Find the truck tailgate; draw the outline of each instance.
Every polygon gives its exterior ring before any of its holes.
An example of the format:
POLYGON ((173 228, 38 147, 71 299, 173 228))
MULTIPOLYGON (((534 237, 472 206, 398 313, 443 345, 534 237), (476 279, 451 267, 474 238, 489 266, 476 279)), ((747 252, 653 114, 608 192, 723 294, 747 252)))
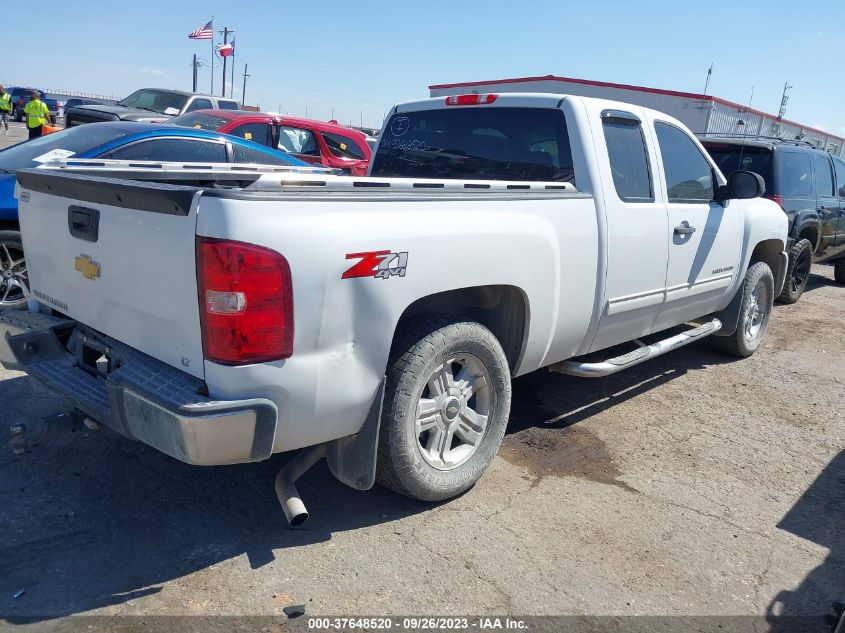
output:
POLYGON ((203 355, 197 295, 195 252, 196 208, 200 190, 193 187, 129 181, 108 178, 57 173, 44 170, 23 170, 18 172, 20 221, 32 295, 41 302, 90 327, 196 377, 203 378, 203 355))

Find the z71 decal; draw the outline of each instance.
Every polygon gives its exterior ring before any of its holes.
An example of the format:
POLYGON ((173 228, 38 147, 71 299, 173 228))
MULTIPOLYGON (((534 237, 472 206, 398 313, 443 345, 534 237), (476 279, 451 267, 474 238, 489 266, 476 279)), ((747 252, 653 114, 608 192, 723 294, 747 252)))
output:
POLYGON ((381 279, 387 279, 393 276, 404 277, 406 273, 408 253, 404 252, 395 253, 386 250, 370 252, 346 254, 346 259, 361 259, 357 263, 345 271, 342 275, 342 279, 366 277, 373 277, 381 279))

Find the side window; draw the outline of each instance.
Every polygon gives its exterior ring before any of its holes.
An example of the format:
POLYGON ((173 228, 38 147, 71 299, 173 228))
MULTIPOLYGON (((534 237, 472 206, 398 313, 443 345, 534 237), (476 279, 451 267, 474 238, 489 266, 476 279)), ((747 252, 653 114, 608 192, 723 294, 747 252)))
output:
POLYGON ((210 100, 203 98, 199 98, 193 100, 186 109, 185 112, 189 112, 202 109, 213 109, 213 106, 210 100))
POLYGON ((270 128, 269 124, 263 123, 248 123, 237 127, 228 134, 230 134, 257 143, 268 146, 272 146, 270 135, 270 128))
POLYGON ((267 152, 240 145, 236 143, 232 143, 234 163, 251 163, 269 165, 291 166, 291 163, 280 156, 277 156, 267 152))
POLYGON ((780 175, 782 195, 786 197, 805 197, 813 195, 810 157, 806 152, 783 151, 778 154, 778 170, 780 175))
POLYGON ((114 150, 102 158, 129 160, 137 160, 185 162, 202 162, 225 163, 227 159, 225 147, 223 143, 181 138, 162 138, 143 141, 114 150))
POLYGON ((218 100, 218 105, 219 109, 224 110, 238 110, 239 108, 237 102, 225 100, 218 100))
POLYGON ((820 196, 831 197, 835 195, 833 182, 833 176, 831 168, 830 159, 825 156, 817 156, 815 158, 815 181, 817 193, 820 196))
POLYGON ((323 132, 322 136, 328 147, 330 152, 335 156, 343 158, 358 159, 365 159, 364 153, 353 139, 337 134, 323 132))
POLYGON ((661 152, 666 181, 669 202, 683 203, 688 202, 694 203, 711 201, 714 197, 713 169, 690 137, 682 130, 672 125, 656 122, 655 129, 661 152))
POLYGON ((845 162, 834 158, 834 163, 836 178, 836 182, 838 189, 838 197, 845 200, 845 162))
POLYGON ((279 126, 278 143, 279 148, 291 153, 316 156, 321 156, 320 151, 316 141, 311 131, 300 128, 287 126, 279 126))
POLYGON ((653 202, 654 198, 648 158, 639 120, 606 116, 603 120, 603 127, 614 184, 620 199, 627 202, 653 202))

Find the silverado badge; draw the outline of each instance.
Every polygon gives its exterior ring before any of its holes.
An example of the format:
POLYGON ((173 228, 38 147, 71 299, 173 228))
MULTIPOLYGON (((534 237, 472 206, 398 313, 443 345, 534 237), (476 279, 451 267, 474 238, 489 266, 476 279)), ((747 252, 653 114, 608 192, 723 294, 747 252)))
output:
POLYGON ((101 265, 93 260, 90 256, 83 254, 75 258, 75 270, 79 272, 87 279, 93 280, 100 277, 101 265))

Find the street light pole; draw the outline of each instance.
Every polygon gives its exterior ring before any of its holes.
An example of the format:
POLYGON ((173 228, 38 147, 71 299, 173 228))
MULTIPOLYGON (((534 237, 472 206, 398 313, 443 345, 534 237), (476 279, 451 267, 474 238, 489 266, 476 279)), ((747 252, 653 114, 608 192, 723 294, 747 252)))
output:
MULTIPOLYGON (((226 68, 227 66, 227 56, 223 56, 222 82, 221 83, 221 96, 225 97, 226 68)), ((226 27, 224 27, 223 34, 223 45, 225 46, 228 42, 228 34, 232 32, 226 27)))

